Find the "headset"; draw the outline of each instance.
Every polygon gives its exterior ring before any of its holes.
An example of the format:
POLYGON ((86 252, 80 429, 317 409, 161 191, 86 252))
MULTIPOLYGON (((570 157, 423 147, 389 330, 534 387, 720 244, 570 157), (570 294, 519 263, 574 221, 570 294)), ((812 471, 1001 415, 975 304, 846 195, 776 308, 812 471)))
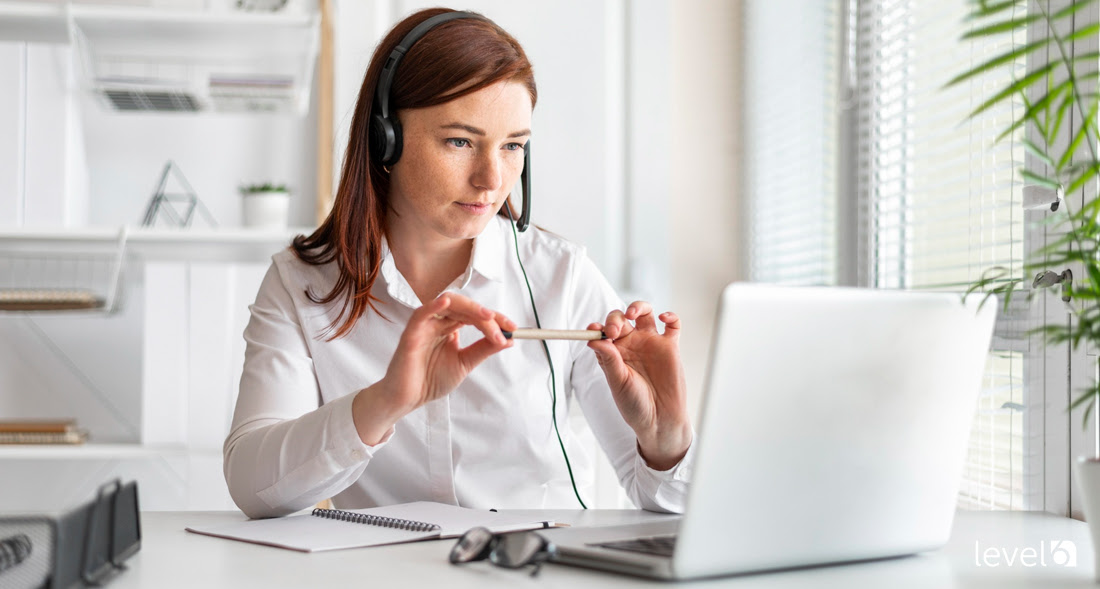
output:
MULTIPOLYGON (((375 92, 368 140, 371 155, 382 165, 388 167, 397 162, 401 156, 403 143, 401 126, 395 111, 391 107, 391 93, 398 66, 413 45, 433 28, 448 21, 466 18, 492 22, 491 20, 477 13, 454 11, 430 17, 413 28, 392 50, 383 67, 375 92)), ((524 146, 524 165, 521 173, 522 209, 519 221, 513 218, 510 204, 505 207, 512 227, 516 254, 528 292, 537 328, 541 328, 531 286, 519 252, 517 231, 524 232, 530 224, 531 204, 530 164, 531 144, 529 139, 524 146)), ((583 509, 588 509, 578 491, 572 467, 558 428, 556 416, 556 377, 548 345, 544 339, 542 345, 550 368, 552 424, 563 455, 575 495, 583 509)))
MULTIPOLYGON (((395 110, 391 108, 391 93, 398 66, 412 46, 433 28, 439 25, 453 20, 466 18, 480 20, 492 23, 491 20, 479 14, 461 11, 453 11, 430 17, 416 26, 397 44, 388 57, 380 74, 373 103, 371 121, 368 135, 371 155, 383 166, 391 166, 399 160, 403 150, 403 139, 401 126, 395 110)), ((524 232, 530 224, 531 204, 530 164, 531 146, 529 139, 524 146, 524 165, 521 174, 522 208, 519 221, 513 220, 519 232, 524 232)), ((507 212, 511 215, 511 207, 509 203, 507 212)))

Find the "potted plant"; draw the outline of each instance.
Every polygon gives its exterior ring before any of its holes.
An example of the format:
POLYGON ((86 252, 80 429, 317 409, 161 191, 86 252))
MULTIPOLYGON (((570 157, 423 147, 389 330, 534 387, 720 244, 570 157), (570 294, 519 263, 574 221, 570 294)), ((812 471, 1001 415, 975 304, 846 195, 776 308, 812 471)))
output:
MULTIPOLYGON (((1051 211, 1045 221, 1056 237, 1027 257, 1024 264, 1024 277, 1011 276, 1005 268, 990 268, 967 291, 1000 296, 1007 308, 1015 290, 1028 281, 1028 297, 1057 284, 1074 317, 1072 321, 1047 324, 1035 329, 1049 345, 1067 343, 1076 349, 1082 345, 1100 347, 1100 200, 1096 193, 1100 172, 1097 120, 1100 98, 1097 88, 1097 68, 1100 56, 1094 49, 1083 56, 1071 53, 1075 41, 1100 35, 1100 23, 1080 24, 1084 9, 1096 0, 1070 0, 1051 7, 1049 0, 974 0, 969 20, 973 26, 962 40, 1011 35, 1025 41, 976 65, 949 82, 949 86, 969 81, 994 68, 1006 68, 1015 73, 1010 84, 995 91, 969 115, 972 119, 1006 100, 1019 99, 1023 104, 999 139, 1023 132, 1022 145, 1040 166, 1022 167, 1019 174, 1025 183, 1024 200, 1048 204, 1051 211), (1084 190, 1084 196, 1079 207, 1068 198, 1084 190), (1019 66, 1031 56, 1034 61, 1021 71, 1019 66), (1046 61, 1034 59, 1046 53, 1046 61), (1074 118, 1080 128, 1070 126, 1074 118)), ((1100 549, 1100 456, 1082 456, 1075 462, 1074 477, 1083 498, 1083 511, 1091 533, 1094 549, 1100 549)), ((1100 395, 1100 383, 1095 382, 1074 394, 1068 410, 1082 412, 1082 428, 1087 428, 1100 395)))
POLYGON ((285 229, 288 224, 288 217, 290 194, 288 187, 284 184, 266 183, 249 184, 240 186, 239 190, 242 196, 242 220, 245 227, 268 229, 285 229))

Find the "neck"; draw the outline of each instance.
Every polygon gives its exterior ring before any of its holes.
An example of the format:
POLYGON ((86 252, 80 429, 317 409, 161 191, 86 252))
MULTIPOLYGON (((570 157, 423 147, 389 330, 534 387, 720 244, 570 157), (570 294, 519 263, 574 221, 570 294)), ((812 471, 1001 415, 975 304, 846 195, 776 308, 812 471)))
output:
POLYGON ((421 301, 425 303, 435 298, 457 277, 465 271, 470 262, 473 243, 472 239, 425 238, 422 232, 411 231, 397 223, 393 223, 388 228, 386 238, 396 266, 421 301))

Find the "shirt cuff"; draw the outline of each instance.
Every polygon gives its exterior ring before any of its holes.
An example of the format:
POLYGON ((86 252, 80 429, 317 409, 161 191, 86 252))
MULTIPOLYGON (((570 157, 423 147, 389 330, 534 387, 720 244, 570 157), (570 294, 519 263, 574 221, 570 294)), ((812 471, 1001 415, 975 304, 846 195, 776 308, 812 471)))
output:
POLYGON ((650 480, 658 483, 672 481, 690 482, 693 468, 697 437, 693 428, 692 433, 692 440, 684 457, 675 465, 667 470, 657 470, 650 467, 646 462, 641 453, 640 446, 637 450, 637 460, 638 471, 645 473, 650 480))
POLYGON ((395 425, 391 427, 378 443, 372 446, 363 442, 354 424, 352 405, 356 393, 352 393, 331 402, 333 413, 333 439, 335 443, 341 443, 349 450, 349 455, 357 461, 369 460, 376 452, 387 444, 395 431, 395 425))

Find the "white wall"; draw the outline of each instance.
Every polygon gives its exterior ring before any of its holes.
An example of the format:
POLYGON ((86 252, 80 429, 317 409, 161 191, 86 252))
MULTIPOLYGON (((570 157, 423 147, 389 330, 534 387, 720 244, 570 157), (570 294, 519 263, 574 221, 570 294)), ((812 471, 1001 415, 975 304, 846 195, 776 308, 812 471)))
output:
POLYGON ((673 89, 671 163, 673 188, 669 196, 670 207, 672 308, 682 316, 685 328, 681 344, 692 408, 697 408, 710 348, 712 329, 719 293, 728 282, 744 278, 741 263, 741 196, 740 183, 742 155, 740 137, 741 88, 741 2, 721 0, 678 0, 672 13, 672 48, 673 74, 670 81, 673 89))

